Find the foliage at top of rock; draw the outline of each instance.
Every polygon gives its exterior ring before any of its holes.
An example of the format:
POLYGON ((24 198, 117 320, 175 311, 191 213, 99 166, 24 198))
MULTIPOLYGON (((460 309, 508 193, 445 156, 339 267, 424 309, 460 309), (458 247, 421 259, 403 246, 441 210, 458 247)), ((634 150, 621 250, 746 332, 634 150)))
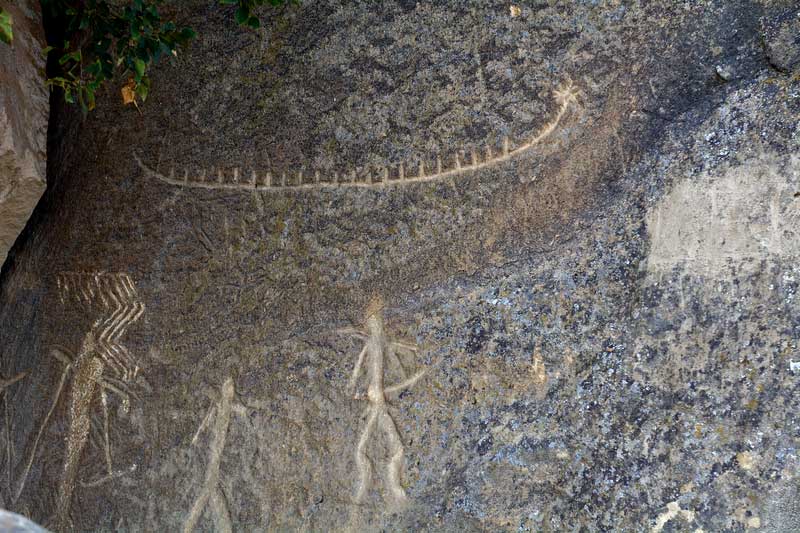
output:
POLYGON ((10 44, 13 38, 13 29, 12 27, 13 21, 9 13, 7 13, 4 9, 0 8, 0 40, 6 43, 10 44))
MULTIPOLYGON (((61 89, 67 103, 79 103, 85 112, 94 109, 97 91, 108 82, 115 79, 126 80, 121 90, 123 103, 137 105, 137 100, 146 101, 152 83, 147 71, 164 57, 177 56, 178 49, 196 37, 196 32, 191 27, 180 27, 170 17, 164 17, 159 9, 164 0, 40 0, 46 18, 60 35, 52 36, 43 53, 53 55, 56 74, 47 80, 48 86, 61 89)), ((260 19, 255 10, 266 4, 279 7, 288 0, 218 0, 221 6, 235 7, 234 17, 237 23, 254 29, 260 27, 260 19)), ((13 37, 11 15, 0 9, 0 40, 10 44, 13 37)))

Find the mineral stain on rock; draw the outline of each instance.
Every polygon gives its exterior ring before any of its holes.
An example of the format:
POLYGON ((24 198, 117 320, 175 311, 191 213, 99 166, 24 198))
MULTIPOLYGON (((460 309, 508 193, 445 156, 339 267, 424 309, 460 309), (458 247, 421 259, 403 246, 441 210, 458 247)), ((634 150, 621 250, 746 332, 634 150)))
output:
POLYGON ((761 156, 740 164, 736 164, 719 176, 700 175, 696 180, 682 181, 650 212, 647 219, 651 245, 647 268, 653 272, 669 271, 683 262, 691 273, 713 277, 725 276, 730 271, 740 272, 763 270, 763 261, 797 260, 800 256, 800 212, 795 195, 800 186, 800 158, 794 155, 782 161, 776 157, 761 156))

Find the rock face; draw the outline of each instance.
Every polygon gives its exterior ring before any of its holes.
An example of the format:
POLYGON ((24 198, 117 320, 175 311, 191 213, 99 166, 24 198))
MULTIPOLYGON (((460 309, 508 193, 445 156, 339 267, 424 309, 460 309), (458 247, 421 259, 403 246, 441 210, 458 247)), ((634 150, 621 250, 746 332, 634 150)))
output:
POLYGON ((3 44, 0 48, 0 264, 2 264, 46 187, 46 140, 49 110, 48 92, 45 85, 45 62, 41 52, 45 45, 39 1, 34 0, 0 1, 0 7, 4 8, 13 18, 14 38, 11 46, 3 44))
POLYGON ((775 68, 788 73, 796 70, 800 65, 800 17, 797 16, 796 9, 787 6, 781 13, 763 19, 765 50, 771 63, 775 68))
POLYGON ((501 2, 316 2, 270 11, 260 33, 235 28, 214 0, 176 3, 177 15, 197 27, 202 38, 155 75, 152 96, 140 113, 107 97, 82 129, 37 222, 4 273, 0 295, 0 349, 3 378, 25 375, 4 389, 2 496, 6 507, 57 530, 202 531, 795 531, 799 520, 800 272, 800 77, 796 65, 797 43, 784 31, 799 15, 792 2, 532 2, 513 7, 501 2))

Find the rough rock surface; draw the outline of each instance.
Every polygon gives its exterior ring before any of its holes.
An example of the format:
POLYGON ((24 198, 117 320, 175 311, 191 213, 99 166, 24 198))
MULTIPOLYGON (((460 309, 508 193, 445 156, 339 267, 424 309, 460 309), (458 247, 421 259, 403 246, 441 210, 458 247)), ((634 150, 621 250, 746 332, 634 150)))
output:
POLYGON ((506 2, 313 2, 267 12, 269 21, 260 33, 236 29, 214 0, 181 2, 177 16, 197 27, 202 39, 156 74, 151 100, 138 113, 107 97, 82 129, 74 150, 58 162, 58 179, 3 275, 0 303, 0 353, 4 378, 26 373, 4 392, 2 495, 8 507, 60 530, 479 531, 796 531, 799 518, 800 287, 800 75, 789 59, 799 50, 785 31, 799 15, 794 2, 727 0, 696 2, 520 2, 514 11, 506 2))
POLYGON ((41 53, 44 46, 44 33, 42 28, 40 4, 37 0, 0 1, 0 7, 4 8, 13 18, 14 39, 11 46, 0 44, 0 265, 4 261, 8 252, 22 230, 46 187, 46 140, 49 111, 49 100, 44 77, 45 60, 41 53))

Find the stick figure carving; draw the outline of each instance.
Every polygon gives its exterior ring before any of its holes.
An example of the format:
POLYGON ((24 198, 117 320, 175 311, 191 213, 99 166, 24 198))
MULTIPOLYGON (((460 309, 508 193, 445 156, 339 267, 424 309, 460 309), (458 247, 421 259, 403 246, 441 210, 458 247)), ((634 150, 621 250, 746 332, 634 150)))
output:
POLYGON ((74 300, 98 316, 85 335, 77 356, 73 356, 66 348, 53 348, 51 355, 65 364, 52 404, 36 436, 13 501, 19 500, 36 453, 38 442, 59 400, 67 380, 68 373, 72 371, 68 409, 69 424, 66 438, 64 466, 56 497, 56 511, 52 522, 56 530, 69 529, 69 512, 84 449, 90 437, 92 426, 92 406, 99 391, 103 418, 101 428, 107 475, 82 485, 95 486, 121 476, 135 469, 136 465, 118 472, 113 471, 109 435, 108 391, 121 397, 121 407, 126 413, 130 404, 128 385, 138 372, 138 365, 126 347, 118 342, 129 326, 140 318, 144 312, 144 306, 140 301, 130 275, 123 273, 60 273, 57 278, 59 293, 62 304, 74 300))
POLYGON ((189 533, 194 530, 206 506, 210 503, 214 518, 216 530, 223 533, 232 533, 232 527, 225 497, 219 485, 219 476, 222 453, 224 449, 231 418, 231 413, 246 415, 246 408, 235 400, 235 389, 233 379, 229 376, 223 384, 221 394, 218 402, 210 407, 207 414, 201 423, 192 441, 192 445, 196 444, 201 433, 213 420, 210 455, 206 470, 205 481, 184 525, 183 533, 189 533))
MULTIPOLYGON (((366 453, 366 448, 376 428, 383 434, 387 441, 390 456, 386 469, 388 489, 395 501, 402 502, 407 498, 400 481, 404 452, 403 444, 394 420, 388 409, 387 396, 399 392, 412 386, 424 375, 424 369, 408 377, 397 353, 405 351, 416 356, 417 346, 397 341, 388 341, 384 333, 383 304, 380 299, 375 299, 367 306, 365 331, 350 329, 340 330, 341 333, 349 334, 366 341, 359 355, 350 380, 348 390, 355 391, 358 379, 362 373, 366 373, 368 383, 366 397, 369 404, 365 412, 367 420, 358 442, 355 458, 360 477, 355 497, 356 502, 362 502, 369 488, 372 475, 372 465, 366 453), (384 386, 385 361, 387 357, 394 362, 403 375, 403 381, 388 387, 384 386)), ((364 399, 357 392, 353 399, 364 399)))

